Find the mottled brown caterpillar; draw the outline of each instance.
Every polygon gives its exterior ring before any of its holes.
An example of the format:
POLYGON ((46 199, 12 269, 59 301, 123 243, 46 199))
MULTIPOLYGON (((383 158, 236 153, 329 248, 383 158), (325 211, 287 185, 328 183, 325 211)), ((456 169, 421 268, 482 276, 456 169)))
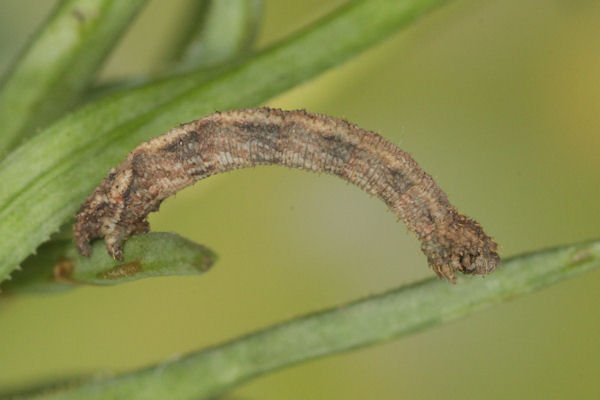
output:
POLYGON ((158 209, 162 200, 199 180, 221 172, 260 165, 280 165, 336 175, 384 201, 418 238, 429 264, 438 276, 454 281, 456 269, 464 273, 485 275, 493 271, 500 263, 496 244, 475 221, 459 213, 449 202, 446 195, 409 155, 379 135, 342 120, 301 110, 293 111, 265 108, 253 108, 216 113, 178 127, 135 148, 108 176, 80 208, 74 228, 77 247, 82 254, 90 255, 90 240, 103 236, 109 253, 116 259, 122 259, 122 244, 130 235, 148 231, 147 214, 158 209))

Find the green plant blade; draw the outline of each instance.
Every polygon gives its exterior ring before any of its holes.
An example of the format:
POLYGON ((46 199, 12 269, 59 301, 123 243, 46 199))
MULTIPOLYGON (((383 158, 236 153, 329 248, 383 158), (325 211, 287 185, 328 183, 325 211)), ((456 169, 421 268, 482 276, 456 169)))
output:
POLYGON ((35 135, 37 129, 45 125, 76 104, 80 95, 88 86, 111 49, 118 42, 118 38, 147 0, 116 1, 112 0, 64 0, 59 4, 7 75, 0 90, 0 157, 7 153, 25 138, 35 135))
POLYGON ((444 281, 430 279, 345 305, 283 323, 221 345, 190 354, 180 359, 109 378, 76 383, 60 391, 40 396, 35 399, 71 400, 82 399, 94 400, 135 398, 140 400, 167 399, 177 400, 205 398, 218 395, 236 386, 266 373, 305 361, 388 340, 465 316, 491 304, 514 298, 584 272, 600 267, 600 240, 536 252, 507 259, 502 269, 484 278, 460 276, 457 285, 451 285, 444 281))
POLYGON ((233 59, 248 53, 256 37, 262 14, 262 0, 211 0, 206 5, 206 9, 198 11, 204 11, 202 23, 190 21, 188 32, 178 49, 182 49, 172 57, 180 63, 177 69, 189 69, 195 67, 201 67, 208 68, 229 62, 233 59))
POLYGON ((207 0, 198 0, 190 5, 190 9, 184 21, 180 21, 181 33, 169 48, 170 52, 165 57, 164 65, 151 76, 140 75, 121 80, 104 82, 91 88, 86 92, 83 100, 92 101, 117 91, 136 87, 148 83, 157 78, 168 78, 195 69, 199 71, 204 70, 207 77, 213 77, 232 67, 250 54, 262 16, 262 0, 227 0, 223 1, 207 0))
POLYGON ((94 252, 89 259, 78 254, 71 238, 54 240, 43 245, 39 250, 39 254, 28 258, 23 264, 23 269, 14 275, 12 280, 5 282, 2 286, 2 294, 31 293, 46 293, 67 290, 86 284, 95 285, 112 285, 152 277, 179 275, 195 275, 207 271, 214 263, 216 256, 211 250, 172 233, 160 232, 151 233, 133 236, 125 245, 127 253, 123 261, 115 261, 106 252, 102 241, 96 241, 93 245, 94 252))
POLYGON ((314 24, 299 34, 253 57, 235 69, 207 82, 203 73, 190 74, 112 96, 62 119, 18 149, 0 163, 0 238, 0 281, 4 280, 18 265, 29 254, 77 210, 78 206, 100 181, 110 168, 123 159, 127 152, 142 141, 165 132, 178 123, 196 119, 217 109, 229 109, 255 105, 345 60, 388 35, 436 6, 443 4, 445 0, 363 0, 353 2, 314 24))

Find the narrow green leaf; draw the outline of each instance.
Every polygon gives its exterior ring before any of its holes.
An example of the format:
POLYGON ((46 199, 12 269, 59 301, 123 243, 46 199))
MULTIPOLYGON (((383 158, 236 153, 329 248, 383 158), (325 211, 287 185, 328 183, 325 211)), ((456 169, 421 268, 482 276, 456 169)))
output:
POLYGON ((201 8, 202 4, 198 4, 195 21, 188 21, 189 28, 179 46, 175 47, 180 51, 172 57, 179 62, 178 69, 189 69, 195 67, 202 67, 207 68, 230 62, 236 58, 248 53, 256 37, 262 14, 262 0, 210 0, 201 8), (196 18, 202 12, 202 19, 196 18))
POLYGON ((188 49, 191 43, 197 40, 202 31, 204 25, 208 16, 208 10, 210 3, 214 0, 197 0, 188 5, 183 16, 178 22, 174 37, 167 49, 163 58, 169 63, 177 62, 181 60, 188 49))
POLYGON ((305 361, 396 338, 462 317, 489 305, 514 298, 584 272, 600 267, 600 240, 531 253, 505 260, 503 268, 484 278, 461 276, 456 286, 436 279, 429 279, 382 294, 283 323, 223 344, 190 354, 180 359, 109 378, 77 383, 56 392, 40 396, 35 399, 72 400, 137 399, 141 400, 164 399, 180 400, 205 398, 218 395, 263 374, 305 361))
POLYGON ((2 287, 2 294, 29 293, 43 293, 61 291, 77 287, 82 284, 101 285, 112 285, 150 277, 178 275, 195 275, 207 271, 215 261, 215 254, 208 249, 173 233, 151 232, 151 233, 133 236, 125 245, 126 252, 124 261, 115 261, 107 253, 102 241, 96 241, 93 245, 93 254, 89 259, 78 254, 71 238, 55 239, 41 246, 37 255, 31 256, 23 263, 22 270, 14 274, 13 279, 4 283, 2 287))
POLYGON ((7 278, 19 263, 75 212, 77 208, 112 166, 116 165, 131 149, 142 141, 165 132, 176 124, 196 119, 217 109, 230 109, 255 105, 351 57, 436 6, 443 4, 445 0, 363 0, 352 2, 293 37, 253 57, 235 69, 205 83, 203 72, 168 80, 112 96, 62 119, 9 155, 0 165, 0 238, 0 281, 7 278))
POLYGON ((73 106, 84 89, 88 86, 107 55, 117 42, 118 38, 147 0, 116 1, 112 0, 62 0, 55 9, 6 76, 0 90, 0 157, 5 154, 25 138, 33 135, 39 127, 43 126, 73 106))
POLYGON ((92 87, 86 92, 83 100, 92 101, 115 92, 140 86, 158 78, 167 78, 195 69, 199 72, 203 70, 207 76, 207 80, 233 67, 250 54, 262 16, 262 0, 199 0, 190 4, 191 9, 186 15, 184 20, 179 23, 181 33, 169 48, 169 53, 165 58, 164 66, 151 75, 140 75, 121 80, 105 82, 92 87))

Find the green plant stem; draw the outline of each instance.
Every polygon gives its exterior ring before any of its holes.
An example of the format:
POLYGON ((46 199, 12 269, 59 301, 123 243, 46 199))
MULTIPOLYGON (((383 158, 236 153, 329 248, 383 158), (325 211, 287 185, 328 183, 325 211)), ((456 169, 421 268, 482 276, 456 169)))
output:
POLYGON ((433 278, 345 305, 283 323, 227 343, 191 354, 179 359, 110 378, 74 383, 65 389, 37 397, 22 397, 22 399, 70 400, 165 399, 177 400, 205 398, 218 395, 236 386, 266 373, 305 361, 385 341, 468 315, 488 305, 519 296, 593 269, 600 267, 600 240, 536 252, 507 259, 501 269, 486 277, 460 277, 456 286, 433 278))
POLYGON ((0 238, 0 281, 6 279, 19 263, 75 212, 78 206, 99 182, 111 166, 116 165, 131 149, 142 141, 163 133, 178 123, 196 119, 217 109, 229 109, 255 105, 349 58, 435 7, 443 4, 445 0, 363 0, 352 2, 293 37, 253 57, 235 69, 207 82, 203 73, 191 74, 115 95, 85 108, 62 119, 18 149, 0 163, 0 238))
POLYGON ((145 4, 147 0, 116 1, 112 0, 64 0, 58 4, 54 11, 19 58, 3 81, 0 91, 0 158, 26 138, 34 135, 39 128, 44 126, 74 105, 82 92, 87 88, 104 60, 132 19, 145 4))
POLYGON ((107 254, 103 241, 96 241, 93 245, 92 257, 84 257, 78 254, 71 238, 51 240, 40 247, 38 254, 31 256, 23 263, 22 270, 15 274, 12 280, 5 282, 2 286, 2 294, 33 293, 46 293, 62 291, 85 285, 112 285, 152 277, 179 275, 195 275, 207 271, 215 261, 216 256, 211 250, 172 233, 160 232, 153 232, 146 234, 136 235, 126 242, 125 247, 126 253, 123 261, 115 261, 107 254))

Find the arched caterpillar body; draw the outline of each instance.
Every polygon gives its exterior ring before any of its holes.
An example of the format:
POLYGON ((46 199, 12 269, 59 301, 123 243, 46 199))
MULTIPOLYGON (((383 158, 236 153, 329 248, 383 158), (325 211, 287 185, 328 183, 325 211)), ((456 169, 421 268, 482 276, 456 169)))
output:
POLYGON ((215 113, 175 128, 163 135, 138 146, 110 173, 81 207, 74 228, 77 247, 82 254, 90 255, 90 240, 103 236, 109 253, 116 259, 122 259, 122 243, 132 234, 148 231, 147 214, 158 209, 162 200, 199 180, 221 172, 267 164, 286 166, 336 175, 384 201, 418 238, 430 265, 437 275, 453 281, 455 271, 484 275, 493 271, 500 263, 496 244, 475 221, 459 213, 449 202, 445 193, 437 186, 432 177, 422 170, 411 156, 379 135, 342 120, 301 110, 293 111, 265 108, 253 108, 215 113))

